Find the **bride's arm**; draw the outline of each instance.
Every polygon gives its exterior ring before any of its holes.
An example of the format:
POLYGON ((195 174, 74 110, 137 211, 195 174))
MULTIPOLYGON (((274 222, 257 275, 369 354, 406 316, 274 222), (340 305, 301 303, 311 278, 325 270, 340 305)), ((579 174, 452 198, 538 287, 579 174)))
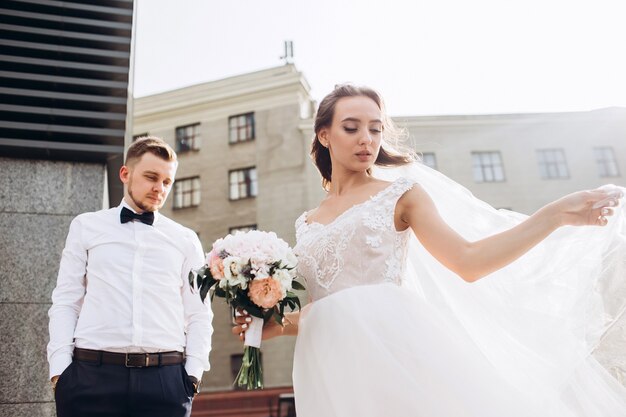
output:
MULTIPOLYGON (((279 336, 293 336, 297 335, 300 312, 296 310, 296 312, 285 313, 283 324, 281 327, 275 320, 269 320, 264 324, 262 338, 264 340, 270 339, 279 336)), ((240 340, 244 340, 244 335, 249 323, 250 315, 245 314, 236 318, 236 324, 232 329, 232 333, 239 336, 240 340)))
POLYGON ((420 185, 415 185, 411 190, 404 194, 398 203, 395 215, 396 225, 408 225, 425 248, 440 262, 468 282, 473 282, 509 264, 527 252, 559 227, 565 225, 606 225, 606 217, 614 214, 609 207, 617 205, 617 196, 612 196, 605 190, 582 191, 568 195, 545 206, 517 226, 505 231, 474 242, 467 241, 446 224, 439 214, 431 198, 420 185), (601 207, 594 208, 594 204, 606 200, 601 207))

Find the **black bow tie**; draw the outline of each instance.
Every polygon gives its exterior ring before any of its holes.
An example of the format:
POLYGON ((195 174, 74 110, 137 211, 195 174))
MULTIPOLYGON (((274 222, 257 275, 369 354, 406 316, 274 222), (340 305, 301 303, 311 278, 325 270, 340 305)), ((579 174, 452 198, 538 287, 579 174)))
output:
POLYGON ((125 207, 122 207, 120 218, 122 224, 135 220, 138 220, 147 225, 152 225, 154 221, 154 212, 145 212, 141 214, 137 214, 125 207))

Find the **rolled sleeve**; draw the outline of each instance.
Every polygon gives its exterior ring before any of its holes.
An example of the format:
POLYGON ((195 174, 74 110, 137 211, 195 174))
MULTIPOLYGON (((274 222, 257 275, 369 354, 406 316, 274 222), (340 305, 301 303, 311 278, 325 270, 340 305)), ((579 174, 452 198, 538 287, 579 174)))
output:
POLYGON ((184 309, 186 333, 186 362, 185 367, 188 374, 201 379, 203 371, 210 370, 209 355, 211 348, 211 339, 213 331, 212 322, 213 315, 208 296, 204 303, 201 300, 199 294, 191 291, 188 278, 190 271, 194 271, 201 267, 204 263, 204 256, 200 242, 196 235, 191 231, 190 243, 188 252, 182 273, 183 284, 182 289, 182 296, 184 309))

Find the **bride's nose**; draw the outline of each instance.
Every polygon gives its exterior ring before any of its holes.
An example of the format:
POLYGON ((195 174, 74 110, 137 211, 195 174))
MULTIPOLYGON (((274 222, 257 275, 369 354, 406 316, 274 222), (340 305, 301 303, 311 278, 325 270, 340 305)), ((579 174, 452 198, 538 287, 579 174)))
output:
POLYGON ((362 135, 360 135, 359 142, 360 146, 362 144, 371 144, 372 142, 372 137, 369 131, 366 130, 362 135))

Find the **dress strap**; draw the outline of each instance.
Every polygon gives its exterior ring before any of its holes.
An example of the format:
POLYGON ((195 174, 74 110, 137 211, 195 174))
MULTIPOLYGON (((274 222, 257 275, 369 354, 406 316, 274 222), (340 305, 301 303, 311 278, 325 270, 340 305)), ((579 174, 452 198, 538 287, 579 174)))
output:
POLYGON ((364 217, 364 224, 373 231, 395 230, 394 219, 395 208, 399 199, 403 195, 415 185, 416 181, 403 177, 397 179, 385 190, 372 198, 373 206, 369 207, 367 212, 364 217))
POLYGON ((396 201, 416 184, 417 182, 409 178, 401 177, 394 182, 391 186, 390 193, 392 193, 393 197, 396 201))
POLYGON ((307 211, 305 211, 296 219, 295 223, 296 239, 297 241, 301 235, 303 231, 303 227, 306 227, 306 219, 307 211))

